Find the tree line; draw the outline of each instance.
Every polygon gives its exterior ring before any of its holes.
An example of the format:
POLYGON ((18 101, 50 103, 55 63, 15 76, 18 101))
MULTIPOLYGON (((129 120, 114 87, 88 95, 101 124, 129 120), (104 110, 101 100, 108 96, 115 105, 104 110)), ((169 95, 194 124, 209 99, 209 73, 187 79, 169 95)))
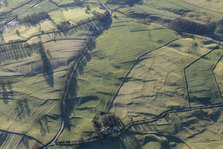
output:
POLYGON ((26 43, 17 42, 19 43, 17 43, 5 44, 0 46, 0 64, 6 61, 11 60, 17 60, 21 58, 29 57, 30 56, 34 53, 37 53, 38 52, 37 48, 38 49, 37 45, 33 44, 34 45, 30 45, 26 43))
POLYGON ((195 34, 202 35, 208 35, 213 34, 216 27, 215 23, 213 22, 205 24, 203 23, 197 22, 184 18, 179 18, 175 19, 171 24, 171 27, 175 30, 179 32, 183 32, 195 34))
POLYGON ((40 23, 40 21, 48 19, 51 19, 48 13, 46 12, 40 12, 38 13, 34 13, 25 17, 20 20, 22 24, 23 23, 29 25, 35 25, 39 23, 40 23))

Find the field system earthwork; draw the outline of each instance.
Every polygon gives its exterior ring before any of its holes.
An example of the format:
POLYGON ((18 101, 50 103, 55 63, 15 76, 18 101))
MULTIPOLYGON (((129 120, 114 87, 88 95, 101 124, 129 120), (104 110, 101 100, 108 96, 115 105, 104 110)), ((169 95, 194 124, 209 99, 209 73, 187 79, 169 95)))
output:
POLYGON ((148 149, 184 149, 191 148, 196 149, 223 148, 222 142, 223 136, 223 52, 223 1, 214 0, 154 0, 41 0, 0 0, 0 149, 70 149, 74 148, 87 149, 133 149, 137 148, 148 149))

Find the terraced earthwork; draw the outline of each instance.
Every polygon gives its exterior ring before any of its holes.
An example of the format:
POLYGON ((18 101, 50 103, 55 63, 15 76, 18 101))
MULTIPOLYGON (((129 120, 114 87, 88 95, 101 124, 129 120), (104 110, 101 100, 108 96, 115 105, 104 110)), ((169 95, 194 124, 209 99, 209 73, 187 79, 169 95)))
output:
POLYGON ((223 37, 222 22, 222 2, 215 0, 199 0, 195 1, 187 0, 92 0, 0 0, 0 142, 0 148, 5 149, 17 148, 22 149, 67 149, 71 148, 90 149, 124 149, 145 148, 161 149, 202 148, 207 149, 222 148, 222 127, 223 119, 222 112, 223 84, 222 80, 223 50, 222 41, 223 37))

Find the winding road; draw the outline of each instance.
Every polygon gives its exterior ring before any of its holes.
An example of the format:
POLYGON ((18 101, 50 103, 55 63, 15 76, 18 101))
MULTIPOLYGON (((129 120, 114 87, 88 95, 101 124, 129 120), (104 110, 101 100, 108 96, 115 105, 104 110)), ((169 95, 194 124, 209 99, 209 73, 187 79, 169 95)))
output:
MULTIPOLYGON (((68 94, 71 82, 72 82, 72 78, 76 76, 75 75, 79 66, 81 63, 81 62, 86 55, 90 49, 91 48, 89 48, 96 39, 98 36, 98 35, 94 37, 90 40, 88 44, 84 47, 83 51, 84 51, 82 55, 81 56, 78 60, 73 62, 71 71, 69 73, 68 77, 66 81, 65 86, 61 100, 61 124, 59 129, 55 136, 46 144, 42 147, 40 148, 46 149, 50 146, 52 146, 56 145, 56 142, 60 135, 63 131, 65 126, 65 116, 66 112, 65 109, 66 101, 68 94)), ((104 8, 105 8, 109 13, 110 18, 112 14, 111 11, 103 2, 99 1, 104 8)))
MULTIPOLYGON (((90 39, 89 38, 88 44, 82 49, 83 53, 77 60, 73 62, 67 78, 66 81, 61 100, 61 123, 60 127, 55 135, 48 143, 44 145, 38 140, 32 137, 25 134, 22 134, 13 132, 13 134, 22 135, 35 140, 42 145, 41 149, 46 149, 51 146, 57 145, 61 146, 65 145, 72 146, 99 140, 103 139, 97 134, 93 134, 92 136, 75 141, 57 142, 57 141, 59 137, 63 131, 65 126, 65 118, 66 110, 65 112, 66 101, 68 94, 71 82, 72 82, 72 78, 75 77, 78 68, 84 58, 90 49, 89 47, 94 43, 98 36, 96 36, 90 39)), ((173 109, 171 110, 169 109, 151 118, 145 119, 143 120, 133 121, 125 125, 122 129, 120 133, 120 135, 131 128, 132 126, 139 125, 147 123, 152 123, 164 118, 169 114, 174 113, 179 113, 197 110, 210 109, 215 108, 219 108, 223 107, 223 103, 216 103, 218 104, 214 104, 207 106, 188 107, 173 109)), ((156 50, 158 50, 170 44, 175 41, 179 40, 179 38, 178 38, 168 42, 167 43, 156 48, 141 55, 135 60, 133 64, 129 70, 126 74, 113 99, 109 106, 108 105, 108 110, 109 110, 113 107, 113 103, 127 79, 129 75, 141 59, 146 55, 156 50)), ((106 9, 110 16, 111 18, 112 16, 112 10, 105 4, 101 1, 99 0, 99 3, 106 9)), ((71 29, 90 22, 95 20, 97 19, 94 19, 72 27, 71 29)), ((29 37, 26 41, 34 37, 38 36, 40 35, 36 35, 29 37)), ((0 130, 7 133, 11 133, 11 132, 3 130, 0 130)), ((32 3, 33 0, 28 1, 32 3)), ((47 34, 51 34, 49 33, 44 33, 47 34)), ((0 16, 3 15, 2 13, 0 16)), ((17 6, 20 7, 22 6, 17 6)))
MULTIPOLYGON (((139 125, 149 123, 153 123, 160 120, 161 119, 165 118, 168 114, 177 113, 181 113, 191 111, 208 109, 219 108, 223 107, 223 103, 216 103, 218 104, 214 104, 207 106, 187 107, 172 109, 171 110, 169 109, 151 118, 145 119, 143 120, 133 121, 125 125, 121 130, 120 135, 131 128, 132 127, 136 125, 139 125)), ((120 90, 126 81, 129 75, 134 68, 143 57, 148 54, 152 52, 160 49, 166 46, 167 46, 173 42, 178 40, 181 38, 178 38, 168 42, 165 44, 143 54, 138 57, 134 62, 132 66, 126 74, 114 97, 112 100, 112 101, 107 108, 109 110, 113 107, 113 103, 116 98, 118 95, 120 90)), ((87 143, 100 140, 103 139, 101 136, 96 133, 94 134, 92 134, 92 136, 87 137, 80 140, 74 141, 67 141, 55 142, 55 145, 64 146, 77 146, 81 144, 87 143)), ((103 3, 99 0, 100 3, 107 9, 110 14, 111 15, 112 15, 112 11, 103 3)))
MULTIPOLYGON (((121 130, 120 135, 131 128, 132 127, 136 125, 138 125, 152 123, 159 121, 161 119, 165 118, 168 114, 179 113, 187 112, 191 111, 200 110, 208 109, 221 108, 223 107, 223 103, 217 103, 207 106, 203 106, 191 107, 181 108, 171 109, 173 110, 167 109, 169 110, 164 111, 158 115, 154 116, 154 117, 142 120, 139 120, 130 122, 124 126, 121 130)), ((93 134, 92 137, 85 138, 81 140, 73 141, 69 141, 57 142, 56 145, 63 146, 77 146, 85 143, 89 143, 94 141, 98 141, 103 139, 105 138, 101 138, 101 136, 97 134, 93 134)))

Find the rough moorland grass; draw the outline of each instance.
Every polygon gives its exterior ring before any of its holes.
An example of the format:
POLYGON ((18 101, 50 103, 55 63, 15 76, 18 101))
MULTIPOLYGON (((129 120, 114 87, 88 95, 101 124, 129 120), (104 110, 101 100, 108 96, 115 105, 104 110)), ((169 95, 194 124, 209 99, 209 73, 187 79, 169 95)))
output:
POLYGON ((211 17, 213 20, 217 20, 222 19, 222 14, 218 12, 210 10, 211 9, 206 9, 199 6, 200 5, 195 6, 185 2, 182 0, 167 0, 173 4, 175 3, 177 7, 181 7, 180 6, 187 9, 194 11, 203 13, 207 13, 207 15, 211 17))
POLYGON ((216 66, 214 70, 214 75, 216 76, 216 80, 218 84, 220 89, 221 95, 223 95, 223 81, 222 77, 223 67, 223 60, 222 58, 216 66))
MULTIPOLYGON (((158 2, 155 0, 145 0, 143 6, 139 6, 142 8, 146 8, 144 9, 148 11, 147 13, 152 13, 155 11, 150 11, 155 9, 156 14, 157 14, 170 17, 174 17, 177 15, 174 15, 166 11, 165 10, 179 10, 194 11, 199 12, 206 15, 211 17, 213 20, 217 20, 222 19, 222 14, 218 12, 212 11, 212 10, 200 7, 200 5, 196 5, 198 6, 182 1, 184 0, 159 0, 159 2, 158 2), (164 13, 163 13, 164 11, 166 12, 164 13)), ((206 4, 204 4, 207 6, 210 6, 206 4)), ((212 2, 213 4, 216 2, 212 2)), ((194 2, 195 3, 198 1, 194 2)))
POLYGON ((141 17, 140 14, 142 15, 144 14, 148 14, 148 17, 156 17, 156 16, 158 17, 167 18, 169 19, 179 17, 179 15, 173 13, 168 11, 165 9, 161 10, 161 9, 154 8, 153 6, 149 5, 137 5, 133 7, 129 7, 122 9, 119 10, 126 11, 130 14, 131 14, 131 12, 135 13, 133 12, 139 13, 139 17, 138 15, 139 19, 141 17))
POLYGON ((34 137, 46 143, 50 140, 49 139, 53 137, 59 127, 60 123, 60 107, 59 100, 55 101, 46 100, 38 99, 29 95, 17 92, 14 91, 14 96, 7 99, 1 99, 0 105, 1 109, 0 111, 1 115, 0 119, 2 122, 0 125, 1 129, 19 133, 25 133, 34 137))
MULTIPOLYGON (((14 131, 20 133, 26 133, 38 139, 44 143, 47 143, 56 133, 61 124, 60 119, 60 100, 68 70, 70 66, 66 63, 64 67, 61 67, 53 70, 53 74, 48 74, 48 75, 41 73, 34 75, 28 76, 24 74, 20 76, 20 71, 22 72, 28 70, 32 71, 36 64, 43 64, 40 56, 37 52, 27 57, 10 60, 5 61, 1 66, 1 79, 12 82, 14 95, 8 99, 5 97, 1 99, 0 107, 2 107, 0 120, 4 122, 0 126, 1 129, 5 129, 10 131, 14 131), (19 120, 18 116, 21 110, 23 118, 19 120), (11 72, 3 69, 5 68, 10 69, 15 71, 11 72), (31 100, 27 102, 22 101, 25 99, 31 100), (19 105, 20 111, 16 110, 19 105), (32 99, 37 97, 38 101, 32 99), (47 99, 51 99, 54 101, 47 101, 47 99), (9 76, 4 79, 2 76, 9 76), (10 77, 11 74, 14 77, 10 77), (20 105, 22 104, 27 103, 24 105, 20 105), (49 79, 51 80, 49 83, 49 79)), ((44 44, 45 48, 46 54, 50 61, 55 64, 55 61, 60 60, 68 61, 68 59, 74 56, 78 53, 78 50, 81 50, 84 40, 75 40, 75 38, 85 39, 89 37, 85 33, 88 32, 88 26, 83 27, 81 28, 76 28, 79 30, 77 31, 68 32, 66 36, 63 33, 55 35, 46 35, 42 36, 36 41, 47 41, 53 39, 53 41, 44 44), (73 40, 69 40, 71 38, 73 40)), ((43 21, 41 24, 34 27, 27 28, 19 26, 15 29, 22 29, 21 34, 27 37, 40 33, 47 28, 52 29, 51 23, 47 21, 43 21)), ((15 36, 15 30, 9 30, 12 32, 6 32, 4 33, 10 37, 11 34, 15 36)), ((34 38, 28 41, 29 43, 33 41, 34 38)), ((19 39, 24 39, 20 37, 19 39)))
POLYGON ((211 0, 213 1, 199 0, 195 0, 197 1, 191 0, 182 0, 189 3, 190 3, 199 7, 205 8, 208 9, 215 11, 223 12, 223 1, 219 1, 215 0, 216 1, 211 0))
POLYGON ((157 50, 145 56, 143 61, 137 64, 128 77, 129 78, 125 83, 121 89, 113 105, 113 111, 122 118, 123 121, 127 123, 132 119, 143 119, 146 115, 146 117, 154 115, 157 115, 168 108, 170 106, 187 106, 188 104, 186 98, 185 99, 186 92, 184 76, 183 68, 192 61, 198 58, 205 53, 208 49, 203 46, 202 42, 198 39, 194 40, 190 38, 184 38, 173 42, 166 47, 157 50), (194 49, 189 47, 194 43, 198 43, 198 48, 194 49))
MULTIPOLYGON (((68 71, 69 65, 54 70, 54 74, 49 74, 52 82, 48 82, 49 76, 48 77, 41 73, 37 75, 31 76, 14 76, 13 78, 7 77, 1 77, 1 81, 6 82, 10 81, 12 83, 13 97, 10 96, 9 99, 5 97, 1 99, 0 107, 2 107, 0 120, 5 122, 0 125, 0 129, 6 129, 10 131, 15 131, 19 133, 26 132, 30 135, 37 138, 46 144, 55 134, 60 126, 60 113, 61 115, 60 106, 60 100, 64 86, 66 75, 68 71), (21 100, 23 102, 24 98, 30 100, 24 105, 18 104, 21 100), (19 120, 17 115, 18 115, 23 109, 22 115, 25 117, 19 120), (51 99, 54 101, 47 101, 47 99, 51 99), (18 105, 20 109, 17 110, 18 105)), ((64 41, 67 45, 60 45, 58 49, 51 49, 52 54, 52 58, 51 62, 60 54, 60 50, 66 50, 71 54, 61 53, 65 55, 60 57, 65 59, 75 55, 75 48, 80 49, 80 44, 78 44, 73 41, 71 45, 70 40, 68 42, 64 41), (77 45, 77 47, 74 46, 77 45)), ((9 66, 19 68, 23 63, 24 69, 32 67, 30 64, 26 64, 30 58, 20 60, 13 64, 9 65, 5 64, 9 67, 9 66), (18 64, 19 66, 15 65, 18 64)), ((50 42, 49 41, 45 46, 47 51, 50 46, 50 42)), ((34 61, 31 56, 32 62, 34 61)), ((6 89, 8 90, 8 86, 6 89)))
MULTIPOLYGON (((96 41, 96 47, 90 53, 90 61, 86 65, 81 73, 77 76, 77 91, 76 96, 71 96, 68 98, 80 101, 75 103, 73 112, 70 117, 72 120, 70 129, 66 128, 58 140, 67 140, 65 139, 74 140, 79 139, 84 136, 94 131, 93 127, 91 122, 95 112, 101 110, 105 110, 108 105, 113 97, 125 75, 130 68, 136 58, 140 55, 144 53, 160 46, 172 40, 178 38, 173 31, 167 29, 157 30, 153 30, 149 31, 149 27, 145 26, 136 22, 130 23, 136 20, 125 18, 127 17, 117 14, 118 19, 116 21, 114 18, 111 28, 104 32, 96 41), (132 29, 135 24, 135 31, 133 33, 132 29), (137 31, 136 27, 140 27, 140 31, 137 31), (72 136, 72 139, 69 137, 72 136)), ((69 92, 75 92, 75 88, 69 92)), ((152 26, 154 29, 154 23, 152 26)))
POLYGON ((212 69, 223 53, 223 50, 221 49, 217 49, 215 50, 214 50, 209 54, 199 60, 186 69, 186 73, 188 84, 188 89, 191 102, 197 102, 209 104, 222 102, 221 101, 221 98, 214 80, 213 75, 212 69))
POLYGON ((41 99, 60 99, 61 95, 61 90, 63 90, 63 88, 65 80, 64 76, 65 76, 67 72, 66 68, 63 69, 65 70, 61 70, 57 72, 54 72, 53 77, 53 87, 50 86, 47 82, 46 78, 41 74, 35 76, 25 77, 21 77, 15 78, 19 81, 17 81, 13 84, 14 86, 14 91, 15 91, 28 94, 41 99))

